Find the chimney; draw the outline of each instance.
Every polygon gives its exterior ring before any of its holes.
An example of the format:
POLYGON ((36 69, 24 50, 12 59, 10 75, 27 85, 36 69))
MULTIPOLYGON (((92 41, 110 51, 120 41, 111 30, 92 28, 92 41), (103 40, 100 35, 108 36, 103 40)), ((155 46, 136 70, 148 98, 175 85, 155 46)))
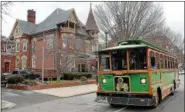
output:
POLYGON ((32 10, 28 10, 27 13, 27 21, 35 24, 36 15, 35 17, 36 13, 32 8, 32 10))

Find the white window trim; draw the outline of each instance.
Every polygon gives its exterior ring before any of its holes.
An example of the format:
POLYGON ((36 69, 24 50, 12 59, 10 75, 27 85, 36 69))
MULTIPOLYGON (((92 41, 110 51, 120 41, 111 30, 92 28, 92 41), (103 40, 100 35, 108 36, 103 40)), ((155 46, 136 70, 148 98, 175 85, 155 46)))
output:
POLYGON ((20 40, 17 39, 16 42, 15 51, 18 52, 20 51, 20 40), (19 44, 19 50, 16 48, 18 47, 17 44, 19 44))
POLYGON ((32 56, 32 68, 36 68, 36 56, 35 55, 32 56), (35 61, 35 62, 34 61, 35 61), (34 63, 33 63, 34 62, 34 63))
POLYGON ((38 39, 34 38, 32 40, 32 44, 31 42, 32 46, 31 45, 32 52, 35 51, 36 47, 36 44, 37 40, 38 39), (32 45, 35 44, 35 46, 32 45))
POLYGON ((21 67, 23 68, 24 67, 23 64, 24 60, 25 61, 24 65, 25 63, 25 68, 27 68, 27 57, 25 55, 21 57, 21 61, 22 61, 21 65, 23 65, 21 67))
POLYGON ((20 58, 21 57, 17 56, 16 55, 15 66, 18 67, 18 65, 20 62, 20 58), (19 61, 17 61, 18 58, 19 61))

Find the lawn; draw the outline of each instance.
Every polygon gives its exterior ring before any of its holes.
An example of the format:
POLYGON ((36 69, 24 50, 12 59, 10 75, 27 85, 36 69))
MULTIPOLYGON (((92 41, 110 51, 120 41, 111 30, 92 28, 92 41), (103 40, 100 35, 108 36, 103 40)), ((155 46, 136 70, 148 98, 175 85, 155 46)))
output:
POLYGON ((76 82, 76 80, 62 80, 60 81, 48 81, 49 84, 62 84, 68 82, 76 82))

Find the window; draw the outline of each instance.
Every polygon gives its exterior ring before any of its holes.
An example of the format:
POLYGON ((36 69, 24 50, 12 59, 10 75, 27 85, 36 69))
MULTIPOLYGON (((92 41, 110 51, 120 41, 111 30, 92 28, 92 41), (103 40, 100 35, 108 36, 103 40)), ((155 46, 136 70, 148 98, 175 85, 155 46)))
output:
POLYGON ((66 48, 67 44, 67 41, 68 35, 64 33, 62 36, 62 44, 63 48, 66 48))
POLYGON ((155 68, 153 69, 157 68, 156 65, 156 59, 153 51, 150 51, 150 68, 155 68))
POLYGON ((1 45, 1 51, 5 52, 6 50, 6 45, 7 44, 3 43, 1 45))
POLYGON ((16 58, 16 63, 15 61, 16 65, 16 69, 17 68, 21 67, 19 66, 20 62, 20 59, 17 55, 16 58))
POLYGON ((100 61, 100 70, 101 70, 105 71, 110 70, 110 57, 108 53, 103 53, 105 54, 101 54, 99 58, 100 59, 99 63, 100 61))
POLYGON ((35 52, 36 46, 36 41, 37 41, 35 37, 32 41, 32 51, 35 52))
POLYGON ((26 56, 22 56, 21 58, 22 62, 22 67, 23 69, 27 68, 27 57, 26 56))
POLYGON ((126 51, 124 50, 120 51, 113 51, 111 57, 112 55, 112 70, 126 70, 127 69, 126 58, 126 51))
POLYGON ((159 53, 156 53, 156 66, 158 70, 160 67, 159 57, 159 53))
POLYGON ((70 38, 69 41, 69 48, 72 48, 72 38, 70 38))
POLYGON ((144 47, 143 49, 139 48, 140 49, 133 49, 129 50, 129 66, 131 67, 128 67, 132 70, 142 69, 146 69, 147 68, 146 57, 146 50, 144 47))
POLYGON ((77 50, 82 50, 83 48, 83 43, 82 39, 76 39, 76 46, 77 50))
POLYGON ((164 69, 164 55, 162 54, 160 54, 160 68, 163 69, 164 69))
POLYGON ((52 34, 46 36, 47 49, 53 49, 53 41, 54 35, 52 34))
POLYGON ((169 56, 168 58, 168 67, 170 70, 171 66, 171 60, 169 56))
POLYGON ((23 42, 23 51, 27 51, 27 40, 24 39, 23 42))
POLYGON ((16 40, 16 52, 20 51, 20 40, 16 40))
POLYGON ((90 45, 89 41, 86 41, 86 48, 85 46, 86 52, 89 52, 89 43, 90 45))
POLYGON ((36 55, 32 56, 32 68, 36 68, 36 56, 34 56, 36 55))
POLYGON ((167 69, 168 67, 168 65, 169 61, 167 56, 164 56, 165 66, 164 68, 167 69))

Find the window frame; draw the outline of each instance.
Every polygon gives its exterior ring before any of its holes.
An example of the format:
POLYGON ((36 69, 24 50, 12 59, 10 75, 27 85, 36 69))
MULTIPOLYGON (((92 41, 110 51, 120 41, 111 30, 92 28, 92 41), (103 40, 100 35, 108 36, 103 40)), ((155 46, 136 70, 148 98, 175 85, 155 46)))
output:
POLYGON ((22 44, 23 42, 22 47, 23 52, 27 52, 27 46, 28 48, 27 43, 29 42, 25 39, 23 39, 22 44), (25 49, 24 50, 24 48, 25 48, 25 49))
POLYGON ((15 42, 16 45, 15 50, 16 52, 20 52, 20 40, 16 40, 16 44, 15 42))

